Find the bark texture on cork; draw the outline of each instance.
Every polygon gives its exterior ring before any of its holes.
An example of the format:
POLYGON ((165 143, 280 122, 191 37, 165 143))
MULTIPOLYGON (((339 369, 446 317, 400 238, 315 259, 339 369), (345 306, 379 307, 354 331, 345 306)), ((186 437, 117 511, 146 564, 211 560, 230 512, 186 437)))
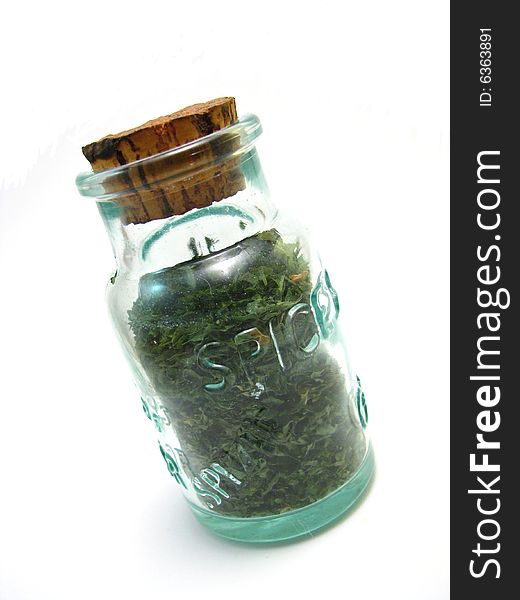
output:
MULTIPOLYGON (((152 220, 185 213, 193 208, 199 208, 235 194, 244 188, 244 180, 236 159, 179 180, 168 182, 168 176, 184 166, 175 158, 162 160, 160 165, 149 165, 145 163, 129 169, 110 185, 127 188, 129 192, 116 200, 121 207, 124 223, 142 223, 152 220)), ((90 163, 94 172, 102 171, 131 163, 180 146, 220 130, 238 121, 234 97, 224 97, 190 106, 166 116, 151 120, 139 126, 117 134, 110 134, 99 140, 83 147, 83 153, 90 163)), ((205 161, 212 158, 214 152, 209 141, 195 160, 205 161)), ((189 166, 195 166, 192 159, 189 166)))

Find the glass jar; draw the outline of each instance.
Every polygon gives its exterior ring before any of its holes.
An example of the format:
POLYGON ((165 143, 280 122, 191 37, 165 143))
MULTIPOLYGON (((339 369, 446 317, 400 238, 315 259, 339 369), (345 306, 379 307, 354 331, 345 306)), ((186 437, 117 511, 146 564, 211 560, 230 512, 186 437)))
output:
POLYGON ((300 537, 325 526, 349 510, 367 486, 373 470, 373 457, 366 433, 367 409, 360 383, 349 367, 337 322, 339 299, 303 228, 280 213, 270 199, 254 143, 262 128, 256 115, 246 115, 235 124, 193 142, 117 168, 77 176, 79 193, 95 198, 114 250, 116 269, 107 286, 107 300, 115 330, 132 369, 144 412, 155 428, 160 452, 170 473, 186 497, 196 517, 213 532, 230 539, 253 542, 271 542, 300 537), (161 213, 157 207, 164 198, 205 184, 213 189, 230 190, 230 195, 180 214, 161 213), (144 169, 156 175, 141 186, 137 182, 144 169))

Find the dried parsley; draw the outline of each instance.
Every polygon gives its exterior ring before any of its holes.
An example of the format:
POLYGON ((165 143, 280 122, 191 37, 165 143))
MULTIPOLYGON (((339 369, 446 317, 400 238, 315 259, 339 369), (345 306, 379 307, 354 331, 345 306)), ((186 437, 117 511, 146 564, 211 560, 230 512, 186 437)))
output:
POLYGON ((158 400, 169 414, 187 462, 184 466, 193 476, 216 462, 242 482, 240 486, 228 486, 229 496, 216 509, 220 514, 237 517, 273 515, 308 505, 340 487, 359 467, 365 452, 365 439, 357 417, 351 416, 352 402, 340 367, 331 353, 329 342, 318 339, 318 330, 310 309, 312 286, 309 267, 297 244, 285 242, 274 229, 246 239, 225 250, 143 276, 140 281, 138 297, 128 314, 137 354, 158 395, 158 400))

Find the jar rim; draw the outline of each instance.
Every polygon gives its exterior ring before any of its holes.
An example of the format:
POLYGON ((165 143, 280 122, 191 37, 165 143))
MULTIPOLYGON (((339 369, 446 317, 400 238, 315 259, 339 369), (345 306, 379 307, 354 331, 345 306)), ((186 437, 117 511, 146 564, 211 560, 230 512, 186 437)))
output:
POLYGON ((125 185, 121 182, 132 182, 131 173, 145 167, 152 167, 165 173, 161 181, 168 180, 183 179, 242 155, 249 151, 262 132, 262 127, 258 117, 251 113, 243 116, 235 123, 220 130, 177 147, 115 167, 98 172, 88 171, 79 173, 76 179, 76 186, 81 195, 95 198, 99 201, 109 201, 128 193, 130 186, 133 192, 139 189, 132 184, 125 185), (211 152, 207 151, 211 146, 211 152))

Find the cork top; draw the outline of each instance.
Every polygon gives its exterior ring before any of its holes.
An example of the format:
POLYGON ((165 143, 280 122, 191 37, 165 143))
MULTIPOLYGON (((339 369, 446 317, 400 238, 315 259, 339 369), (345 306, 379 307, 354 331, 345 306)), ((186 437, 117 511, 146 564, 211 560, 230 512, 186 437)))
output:
POLYGON ((186 107, 171 114, 153 119, 137 127, 115 134, 110 134, 97 141, 83 147, 83 153, 95 172, 123 165, 182 145, 210 134, 234 123, 238 120, 235 101, 234 97, 223 97, 186 107))
MULTIPOLYGON (((98 173, 138 162, 118 179, 109 179, 103 184, 107 195, 120 189, 123 182, 128 192, 118 203, 122 210, 124 223, 143 223, 152 220, 182 214, 194 208, 200 208, 235 194, 246 186, 238 159, 234 158, 213 168, 195 170, 198 165, 209 164, 217 153, 222 153, 222 139, 218 151, 210 137, 206 143, 202 140, 196 156, 183 157, 181 154, 159 163, 142 160, 180 147, 215 133, 238 122, 235 99, 231 97, 223 97, 186 107, 171 114, 150 120, 141 125, 117 134, 110 134, 83 147, 83 153, 90 163, 94 172, 98 173), (172 179, 170 174, 188 167, 191 173, 183 178, 172 179)), ((229 146, 237 145, 238 141, 230 136, 229 146)))

